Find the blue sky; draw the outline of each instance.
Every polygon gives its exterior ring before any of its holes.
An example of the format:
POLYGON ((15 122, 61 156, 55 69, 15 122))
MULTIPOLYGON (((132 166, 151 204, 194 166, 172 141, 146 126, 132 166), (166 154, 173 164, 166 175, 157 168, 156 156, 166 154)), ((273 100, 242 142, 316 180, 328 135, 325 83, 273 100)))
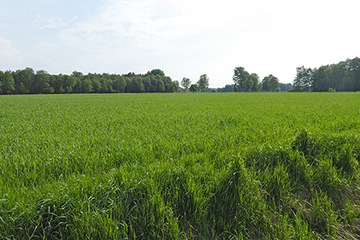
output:
POLYGON ((122 74, 130 72, 143 73, 155 68, 160 68, 174 80, 180 80, 185 76, 195 83, 204 72, 210 77, 210 87, 221 87, 232 83, 233 68, 241 66, 251 73, 258 73, 261 79, 271 73, 285 83, 292 82, 296 74, 296 67, 304 66, 313 68, 360 56, 360 39, 358 13, 360 2, 356 0, 308 0, 296 1, 276 0, 270 1, 262 0, 243 1, 239 0, 107 0, 3 0, 1 4, 0 25, 0 70, 15 70, 31 67, 35 70, 42 69, 54 74, 62 73, 69 74, 73 71, 122 74))

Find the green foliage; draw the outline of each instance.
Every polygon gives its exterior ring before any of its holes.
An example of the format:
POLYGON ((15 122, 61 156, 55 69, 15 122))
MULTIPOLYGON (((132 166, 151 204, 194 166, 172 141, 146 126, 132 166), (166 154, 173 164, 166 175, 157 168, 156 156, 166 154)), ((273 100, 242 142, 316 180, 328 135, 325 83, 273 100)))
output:
POLYGON ((279 81, 275 76, 271 75, 267 76, 262 80, 262 90, 271 92, 275 92, 280 91, 279 82, 279 81))
POLYGON ((342 61, 336 64, 326 65, 321 67, 317 69, 307 69, 303 66, 297 69, 297 75, 294 81, 294 87, 293 91, 308 91, 323 92, 330 91, 328 92, 343 91, 360 91, 360 59, 356 57, 357 58, 351 59, 347 59, 346 61, 342 61))
POLYGON ((236 92, 240 91, 244 91, 246 92, 251 90, 253 92, 259 91, 261 89, 261 85, 259 82, 259 77, 258 75, 254 73, 250 74, 242 67, 236 67, 234 70, 233 80, 234 82, 234 91, 236 92))
POLYGON ((1 92, 5 94, 9 94, 14 92, 15 90, 15 84, 14 79, 10 72, 8 71, 7 71, 4 73, 0 71, 0 82, 1 92))
POLYGON ((191 84, 190 89, 188 89, 192 92, 194 92, 198 91, 198 85, 196 84, 191 84))
POLYGON ((313 70, 309 68, 307 69, 303 66, 297 68, 297 74, 295 79, 294 80, 294 86, 293 91, 299 92, 304 91, 310 91, 312 86, 313 86, 313 82, 312 76, 313 70))
POLYGON ((315 141, 312 135, 305 130, 302 130, 296 137, 294 141, 293 142, 293 149, 299 150, 299 151, 303 153, 306 158, 307 158, 312 164, 314 160, 313 156, 314 157, 316 149, 315 148, 315 141))
POLYGON ((316 239, 315 234, 311 231, 309 231, 309 226, 307 222, 303 220, 304 217, 300 210, 296 215, 295 224, 294 234, 293 239, 297 239, 302 240, 307 239, 311 240, 312 239, 316 239))
POLYGON ((59 94, 66 93, 125 93, 160 92, 177 92, 179 88, 178 82, 172 80, 164 74, 163 70, 155 69, 145 75, 130 73, 126 75, 94 74, 83 75, 81 72, 74 72, 70 75, 52 75, 42 70, 35 73, 33 69, 27 68, 24 70, 19 70, 15 72, 10 72, 2 73, 0 70, 0 94, 26 94, 30 93, 35 94, 48 94, 55 93, 59 94))
POLYGON ((189 78, 184 77, 181 82, 181 84, 184 88, 186 93, 189 89, 191 84, 191 82, 189 78))
POLYGON ((209 79, 207 75, 205 74, 204 74, 200 76, 200 78, 197 83, 198 90, 202 92, 206 92, 204 91, 207 90, 209 85, 209 79))
MULTIPOLYGON (((360 125, 358 111, 360 105, 358 93, 307 93, 291 94, 283 93, 219 94, 93 94, 0 96, 0 239, 327 239, 359 239, 358 226, 360 217, 359 198, 360 125)), ((75 88, 80 74, 61 78, 75 88)), ((107 87, 106 81, 95 75, 87 80, 99 83, 99 89, 107 87)), ((116 91, 121 91, 122 82, 137 78, 123 76, 116 91)), ((149 81, 157 82, 157 76, 149 76, 149 81)), ((113 79, 109 74, 103 79, 113 79)), ((154 85, 144 85, 144 89, 154 85)))
POLYGON ((259 183, 252 178, 251 175, 241 162, 235 160, 230 166, 228 172, 220 181, 218 186, 216 186, 213 197, 210 200, 210 207, 209 212, 214 224, 213 228, 216 234, 220 233, 219 238, 221 236, 227 238, 231 236, 237 236, 239 233, 246 238, 256 238, 264 236, 264 232, 269 232, 270 224, 265 216, 266 215, 267 207, 264 201, 261 189, 259 183))
POLYGON ((230 85, 228 83, 225 87, 221 88, 217 88, 217 92, 233 92, 234 90, 234 85, 230 85))
POLYGON ((236 67, 234 70, 233 80, 234 82, 234 90, 235 92, 240 91, 247 91, 251 89, 251 83, 250 74, 242 67, 236 67))
POLYGON ((313 198, 310 221, 310 225, 312 229, 325 236, 336 238, 337 232, 337 218, 336 214, 333 209, 331 201, 326 194, 320 191, 319 195, 317 192, 313 198))
POLYGON ((259 77, 258 75, 253 73, 253 74, 250 75, 251 85, 251 91, 254 92, 258 92, 256 91, 260 90, 261 86, 259 81, 259 77))
POLYGON ((294 91, 293 85, 290 83, 285 84, 283 83, 279 83, 280 91, 284 91, 286 92, 290 91, 294 91))
POLYGON ((147 73, 147 75, 151 75, 163 77, 165 76, 165 74, 162 70, 158 69, 155 69, 151 70, 151 71, 147 73))

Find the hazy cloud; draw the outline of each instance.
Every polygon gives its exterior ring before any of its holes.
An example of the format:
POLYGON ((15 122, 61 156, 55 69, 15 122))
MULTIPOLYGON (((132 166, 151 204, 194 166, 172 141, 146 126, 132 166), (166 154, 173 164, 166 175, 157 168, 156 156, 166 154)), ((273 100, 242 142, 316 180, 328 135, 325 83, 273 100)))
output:
POLYGON ((15 47, 11 41, 5 38, 3 38, 0 34, 0 64, 3 68, 7 68, 5 69, 0 69, 3 70, 14 70, 10 68, 13 66, 11 65, 16 65, 21 64, 23 59, 21 51, 15 47))
POLYGON ((57 17, 51 17, 49 18, 45 16, 41 15, 38 15, 35 21, 36 27, 40 30, 52 30, 66 27, 68 25, 65 20, 62 19, 57 17))
POLYGON ((20 57, 27 64, 54 72, 70 73, 74 70, 89 72, 107 72, 122 73, 131 71, 138 72, 145 72, 154 68, 160 68, 175 80, 187 76, 195 83, 201 74, 207 73, 210 78, 210 86, 222 86, 232 82, 233 69, 238 66, 242 66, 250 72, 258 73, 261 78, 269 74, 275 75, 283 82, 292 82, 297 67, 304 65, 308 67, 318 67, 323 64, 333 63, 360 55, 358 44, 360 37, 358 29, 358 15, 359 3, 355 0, 336 1, 332 0, 310 0, 296 1, 276 0, 272 1, 260 0, 247 1, 237 0, 111 0, 48 1, 36 0, 31 2, 20 0, 4 4, 6 14, 0 16, 1 54, 13 59, 13 68, 17 68, 20 57), (15 5, 21 6, 20 15, 16 17, 15 5))

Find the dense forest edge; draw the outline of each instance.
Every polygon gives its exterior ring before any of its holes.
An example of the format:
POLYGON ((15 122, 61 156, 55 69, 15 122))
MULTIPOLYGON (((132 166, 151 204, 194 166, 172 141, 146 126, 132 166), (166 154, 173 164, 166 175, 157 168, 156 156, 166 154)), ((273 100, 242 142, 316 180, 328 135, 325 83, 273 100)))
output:
POLYGON ((360 91, 360 59, 357 57, 353 59, 348 59, 337 64, 322 66, 318 69, 305 68, 304 66, 297 68, 297 74, 293 84, 293 89, 291 90, 296 92, 305 91, 321 92, 330 91, 360 91))
POLYGON ((360 91, 360 60, 358 57, 342 61, 337 64, 327 65, 312 69, 302 66, 297 68, 297 73, 292 85, 289 83, 280 83, 278 78, 271 74, 265 77, 261 82, 257 73, 249 73, 242 67, 236 67, 234 70, 233 80, 234 84, 227 84, 224 88, 209 89, 209 77, 204 73, 197 82, 192 84, 189 78, 184 77, 180 83, 165 75, 163 71, 159 69, 154 69, 144 74, 140 74, 130 73, 121 75, 104 73, 103 74, 91 73, 84 75, 83 73, 75 71, 70 75, 63 74, 53 75, 43 70, 35 71, 31 68, 27 68, 23 70, 11 71, 0 71, 0 94, 50 94, 54 93, 58 94, 69 93, 128 93, 175 92, 188 91, 195 92, 199 91, 204 92, 254 92, 263 91, 272 92, 285 91, 296 92, 355 91, 360 91))
POLYGON ((156 69, 150 71, 146 74, 140 74, 130 73, 122 75, 102 73, 104 74, 94 74, 90 73, 86 75, 80 72, 75 71, 70 75, 58 74, 60 75, 52 75, 42 70, 36 72, 31 68, 27 68, 23 70, 0 72, 0 94, 49 94, 54 93, 58 94, 69 93, 131 93, 154 92, 176 92, 179 88, 178 82, 172 81, 170 77, 166 76, 162 70, 156 69))
POLYGON ((323 92, 330 91, 328 92, 340 91, 344 92, 351 91, 360 91, 360 59, 356 57, 353 59, 347 59, 346 61, 342 61, 337 64, 328 65, 313 69, 302 66, 296 69, 296 76, 292 84, 287 84, 279 83, 278 78, 272 75, 266 76, 260 83, 259 76, 255 73, 249 73, 242 67, 236 67, 234 71, 233 79, 234 85, 227 85, 222 89, 218 89, 219 92, 229 92, 232 90, 236 92, 247 92, 266 91, 275 92, 279 91, 302 92, 323 92))

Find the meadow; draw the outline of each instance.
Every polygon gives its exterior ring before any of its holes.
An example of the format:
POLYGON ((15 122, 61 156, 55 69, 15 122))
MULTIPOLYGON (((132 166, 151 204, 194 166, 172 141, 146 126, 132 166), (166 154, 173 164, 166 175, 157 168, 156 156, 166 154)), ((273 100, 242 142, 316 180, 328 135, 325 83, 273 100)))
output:
POLYGON ((28 95, 0 96, 0 239, 355 239, 360 238, 360 179, 359 175, 360 147, 360 93, 346 93, 173 93, 169 94, 99 94, 67 95, 28 95))

